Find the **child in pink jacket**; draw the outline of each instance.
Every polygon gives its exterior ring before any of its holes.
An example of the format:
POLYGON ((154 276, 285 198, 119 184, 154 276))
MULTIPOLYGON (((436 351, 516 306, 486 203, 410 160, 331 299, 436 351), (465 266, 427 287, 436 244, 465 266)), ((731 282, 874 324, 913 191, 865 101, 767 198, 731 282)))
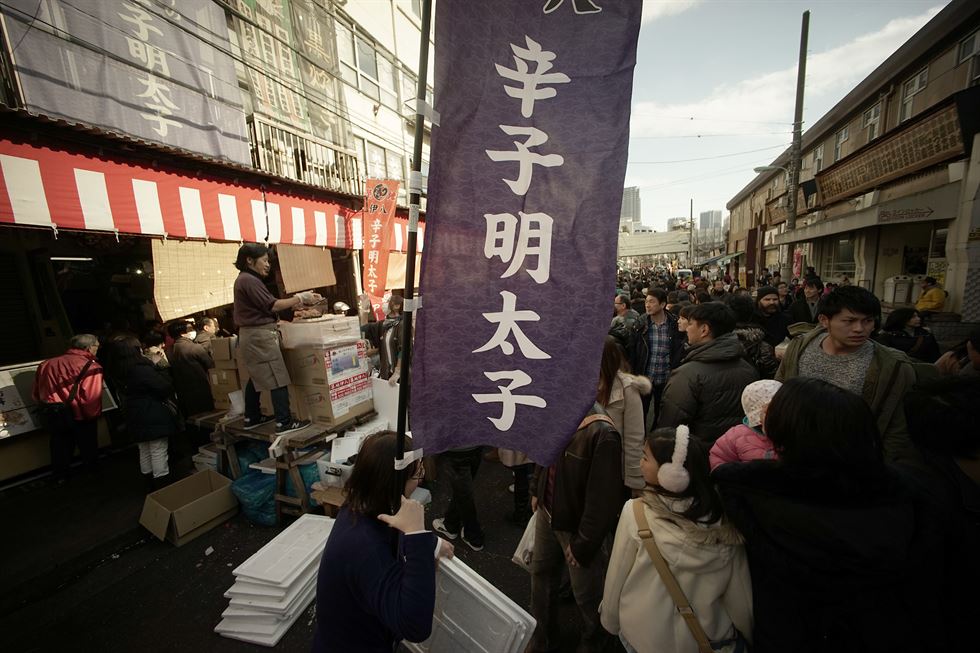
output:
POLYGON ((741 424, 732 427, 714 442, 709 454, 710 466, 712 470, 723 463, 740 462, 763 459, 773 459, 777 458, 772 442, 762 431, 761 427, 763 414, 771 400, 782 384, 774 380, 761 380, 749 384, 743 391, 741 401, 745 416, 741 424))

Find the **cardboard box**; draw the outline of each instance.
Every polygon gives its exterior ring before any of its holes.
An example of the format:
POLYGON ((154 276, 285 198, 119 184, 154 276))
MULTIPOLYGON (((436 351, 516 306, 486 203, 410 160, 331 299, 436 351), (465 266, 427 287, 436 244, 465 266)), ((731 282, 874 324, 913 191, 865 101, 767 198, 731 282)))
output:
POLYGON ((212 369, 208 371, 209 380, 212 387, 225 386, 233 386, 237 389, 241 389, 242 384, 240 378, 237 368, 235 369, 212 369))
POLYGON ((236 355, 238 340, 237 336, 225 338, 212 338, 212 355, 215 361, 232 361, 236 359, 236 355))
POLYGON ((161 541, 165 539, 179 547, 233 516, 238 511, 238 502, 231 490, 231 480, 212 470, 206 470, 195 474, 147 496, 139 522, 161 541))
POLYGON ((282 347, 287 350, 307 346, 330 346, 361 338, 360 322, 357 317, 327 315, 313 320, 299 320, 292 322, 279 322, 279 329, 282 339, 282 347))
POLYGON ((343 422, 371 412, 374 408, 371 392, 370 376, 366 371, 350 378, 327 387, 319 386, 291 386, 297 395, 297 402, 305 411, 305 418, 328 427, 334 427, 343 422))
POLYGON ((367 340, 350 340, 346 343, 324 347, 304 347, 283 351, 284 359, 293 384, 301 386, 327 386, 339 380, 368 370, 367 353, 367 340))
POLYGON ((237 358, 235 359, 227 360, 215 359, 214 364, 216 369, 238 370, 238 363, 237 358))

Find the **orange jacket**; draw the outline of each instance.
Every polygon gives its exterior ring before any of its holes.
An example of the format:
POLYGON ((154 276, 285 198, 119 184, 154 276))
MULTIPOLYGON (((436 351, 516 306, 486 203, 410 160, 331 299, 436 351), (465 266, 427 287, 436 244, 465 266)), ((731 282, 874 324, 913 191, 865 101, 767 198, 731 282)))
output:
POLYGON ((942 311, 945 305, 946 295, 945 291, 937 286, 933 286, 924 292, 917 301, 915 307, 917 311, 942 311))
MULTIPOLYGON (((78 349, 69 349, 65 354, 45 361, 38 367, 32 392, 32 396, 36 402, 50 403, 67 402, 75 381, 85 365, 89 360, 94 360, 94 356, 89 351, 78 349)), ((94 362, 88 369, 81 381, 72 407, 74 419, 79 421, 97 418, 102 412, 103 369, 98 362, 94 362)))

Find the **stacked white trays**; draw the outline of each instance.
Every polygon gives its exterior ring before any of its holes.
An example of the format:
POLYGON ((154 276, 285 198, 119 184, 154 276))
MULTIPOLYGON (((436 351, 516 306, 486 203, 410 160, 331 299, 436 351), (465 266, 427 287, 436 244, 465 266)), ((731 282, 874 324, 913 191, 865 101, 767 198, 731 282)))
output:
POLYGON ((229 606, 222 614, 222 621, 214 628, 216 632, 226 637, 271 647, 275 646, 315 597, 317 576, 321 556, 334 522, 332 518, 309 514, 301 517, 232 572, 237 579, 224 596, 230 600, 229 606))
POLYGON ((403 642, 409 649, 418 653, 521 653, 525 650, 535 629, 537 621, 499 590, 455 557, 451 560, 440 559, 436 580, 436 601, 432 633, 429 639, 419 644, 403 642))

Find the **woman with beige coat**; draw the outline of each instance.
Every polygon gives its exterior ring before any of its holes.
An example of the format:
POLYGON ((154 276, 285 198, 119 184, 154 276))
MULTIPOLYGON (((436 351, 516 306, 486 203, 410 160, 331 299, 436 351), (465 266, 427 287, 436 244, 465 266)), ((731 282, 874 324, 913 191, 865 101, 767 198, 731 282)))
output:
POLYGON ((604 346, 600 371, 597 400, 612 420, 622 439, 624 485, 633 490, 640 490, 645 486, 640 467, 645 431, 644 411, 641 396, 650 394, 653 386, 648 378, 627 373, 625 357, 615 338, 607 336, 604 346))

